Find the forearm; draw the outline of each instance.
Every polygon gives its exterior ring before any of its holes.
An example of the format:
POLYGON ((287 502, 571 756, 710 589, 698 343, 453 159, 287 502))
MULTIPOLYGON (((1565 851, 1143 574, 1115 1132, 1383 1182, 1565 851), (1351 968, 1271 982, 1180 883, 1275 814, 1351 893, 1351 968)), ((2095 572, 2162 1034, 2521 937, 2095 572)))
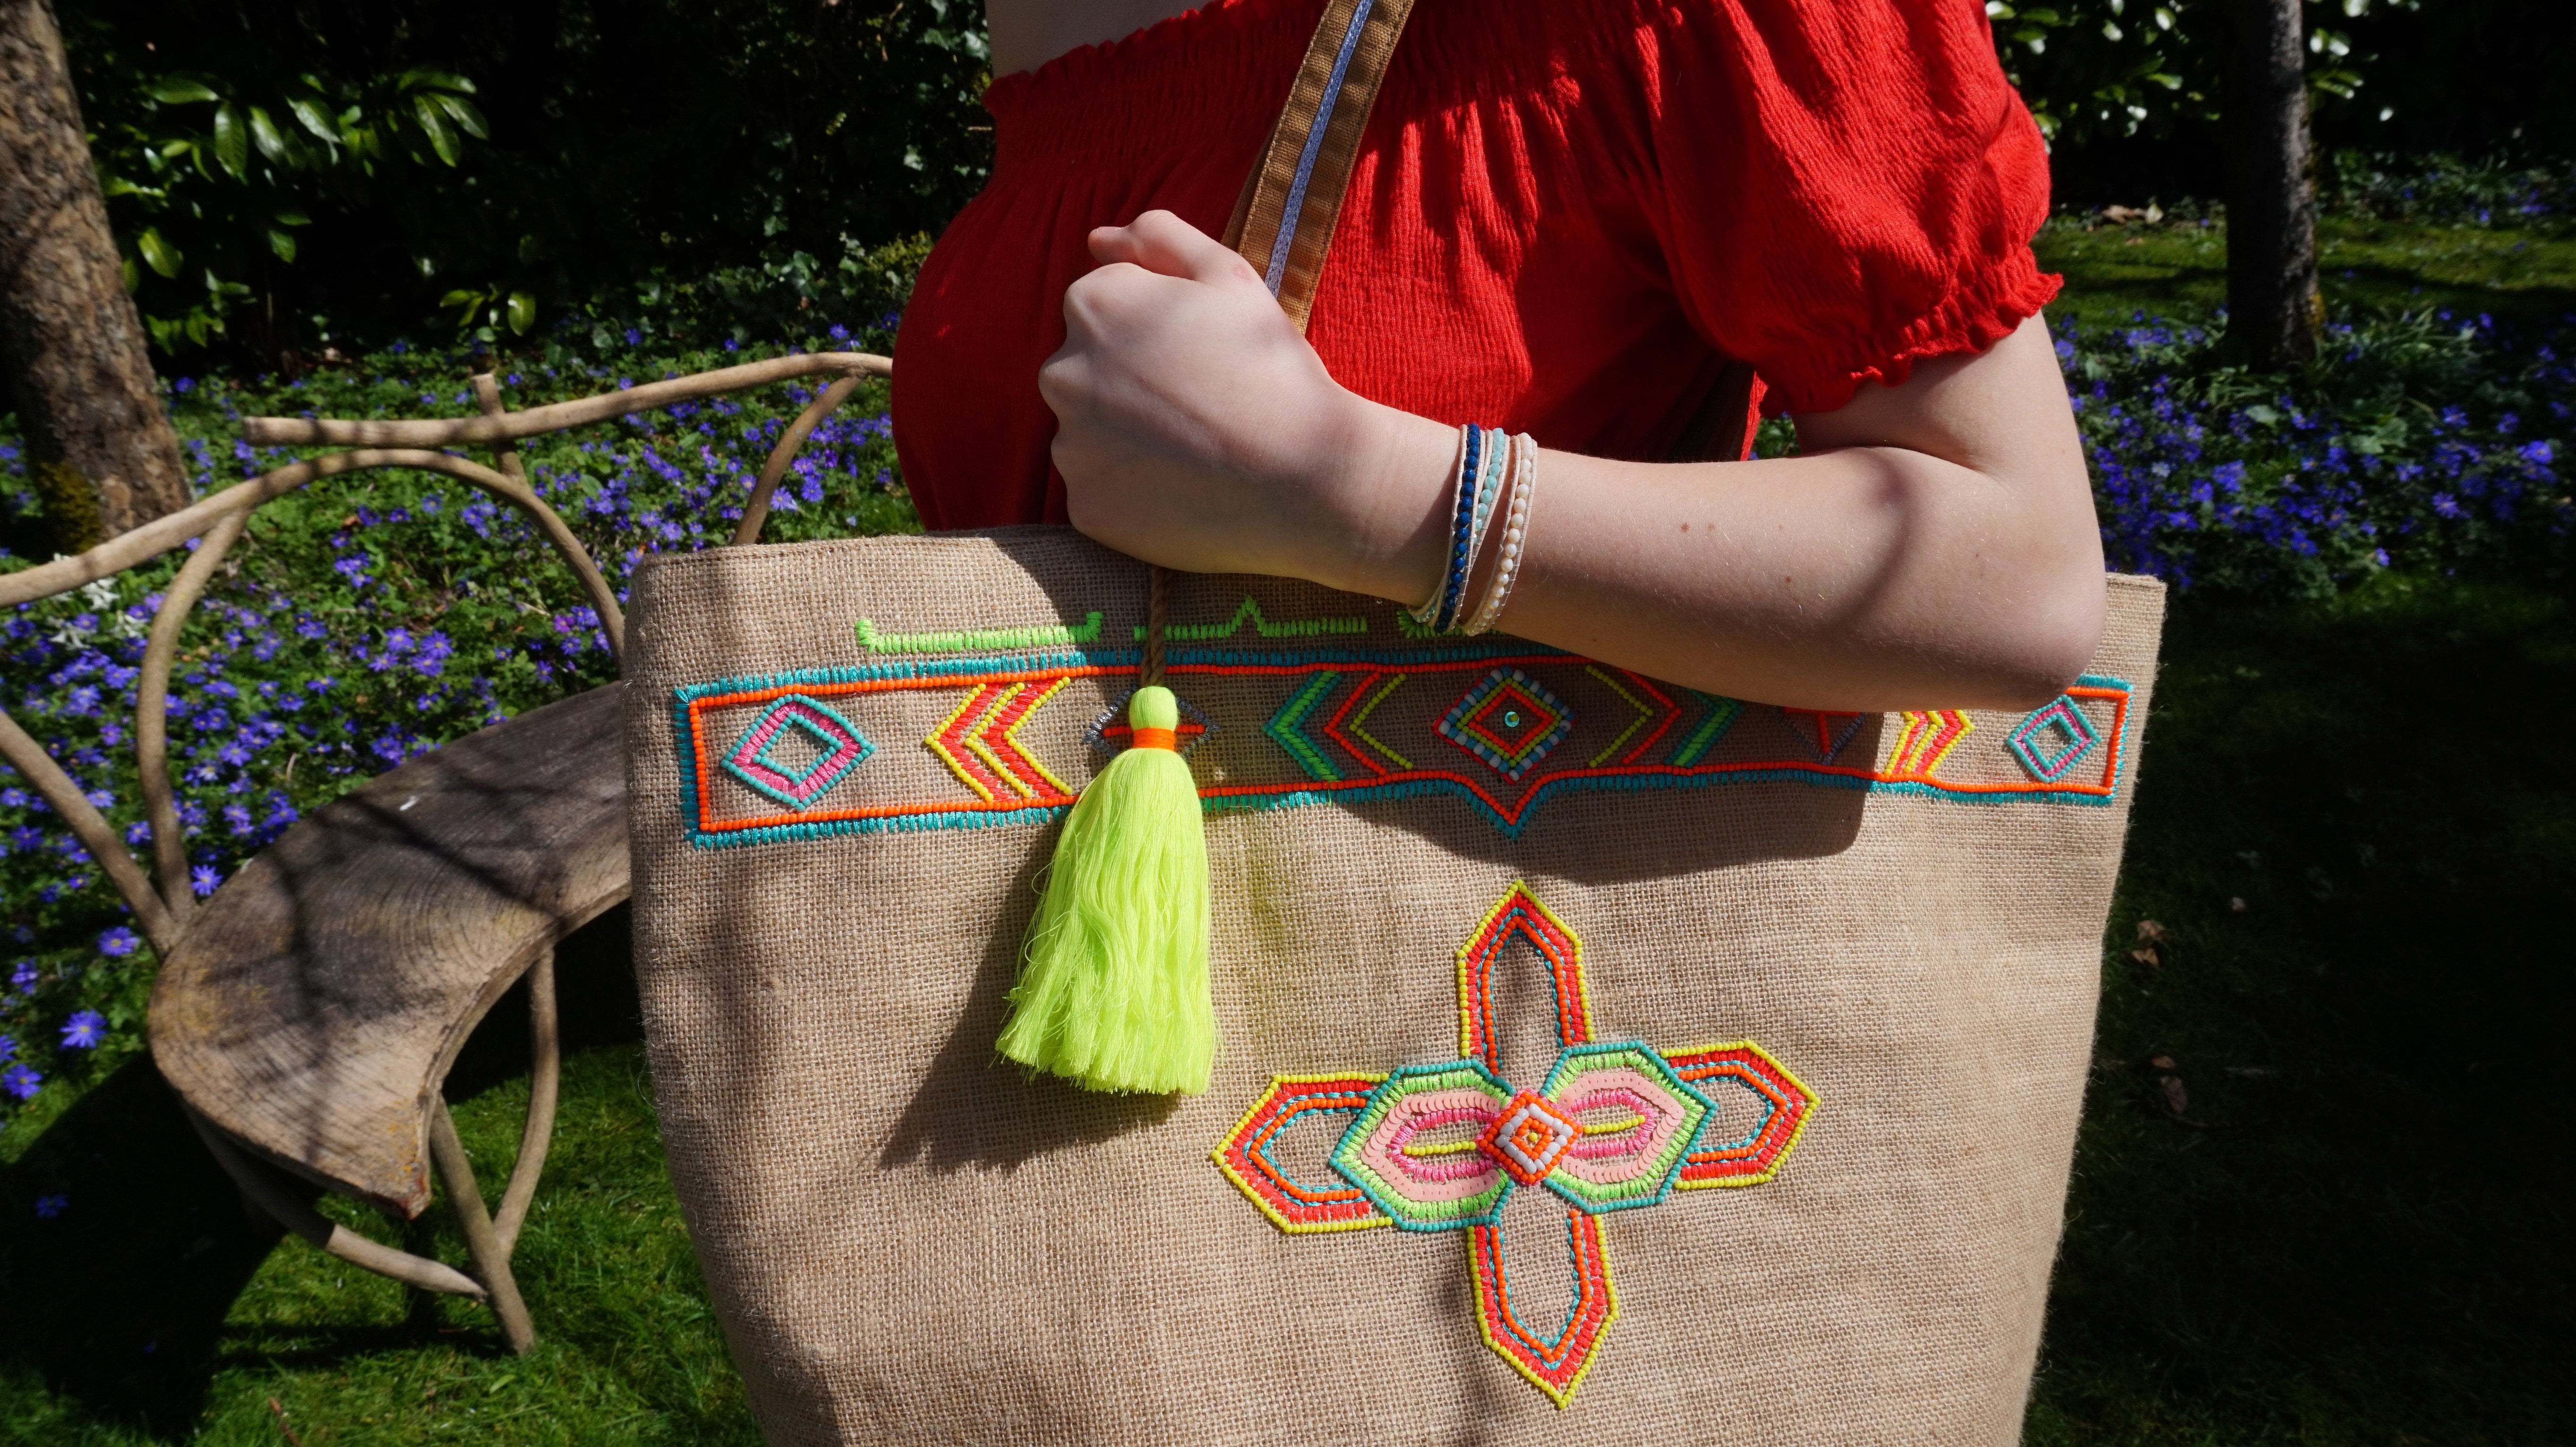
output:
MULTIPOLYGON (((1917 362, 1897 385, 1865 385, 1838 409, 1800 416, 1798 458, 1675 466, 1541 453, 1520 581, 1498 623, 1504 630, 1681 684, 1761 702, 1837 710, 2036 705, 2072 679, 2097 644, 2105 602, 2099 538, 2079 440, 2045 324, 2035 315, 1984 353, 1917 362)), ((1040 371, 1039 387, 1060 420, 1053 452, 1075 526, 1116 548, 1175 569, 1288 575, 1414 605, 1440 581, 1449 555, 1457 430, 1356 396, 1333 381, 1244 260, 1164 212, 1092 236, 1102 266, 1067 290, 1067 342, 1040 371)))
MULTIPOLYGON (((1511 633, 1715 693, 1798 706, 1865 711, 1932 706, 2030 706, 2057 692, 2088 656, 2101 624, 2099 552, 2067 542, 2093 536, 2089 506, 2071 518, 2064 487, 2007 480, 1910 449, 1880 446, 1759 462, 1648 465, 1542 451, 1523 569, 1502 623, 1511 633)), ((1412 602, 1438 572, 1448 541, 1444 496, 1426 511, 1402 548, 1324 582, 1412 602)), ((1456 433, 1430 424, 1407 440, 1409 475, 1441 477, 1456 433)))

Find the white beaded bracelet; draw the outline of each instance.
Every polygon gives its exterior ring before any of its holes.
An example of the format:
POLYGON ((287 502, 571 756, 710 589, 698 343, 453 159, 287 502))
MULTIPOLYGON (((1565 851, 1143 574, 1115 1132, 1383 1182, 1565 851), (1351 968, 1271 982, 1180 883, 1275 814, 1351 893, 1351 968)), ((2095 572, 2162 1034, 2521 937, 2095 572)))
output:
POLYGON ((1511 439, 1511 454, 1514 466, 1508 512, 1503 524, 1496 565, 1486 593, 1464 631, 1470 635, 1486 633, 1496 624, 1507 602, 1522 561, 1535 486, 1537 445, 1533 436, 1523 433, 1511 439))

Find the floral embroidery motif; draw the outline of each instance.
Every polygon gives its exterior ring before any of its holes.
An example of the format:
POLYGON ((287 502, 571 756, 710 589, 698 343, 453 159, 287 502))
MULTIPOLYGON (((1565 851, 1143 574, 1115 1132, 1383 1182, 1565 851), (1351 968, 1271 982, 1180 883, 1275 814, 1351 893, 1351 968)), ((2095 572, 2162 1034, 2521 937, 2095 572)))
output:
POLYGON ((1759 1184, 1775 1175, 1814 1114, 1815 1095, 1749 1041, 1666 1054, 1643 1042, 1595 1040, 1578 937, 1522 883, 1513 884, 1456 952, 1462 1058, 1389 1072, 1277 1077, 1212 1154, 1222 1173, 1280 1230, 1298 1234, 1389 1226, 1416 1232, 1465 1231, 1480 1335, 1508 1364, 1563 1408, 1591 1367, 1618 1309, 1601 1221, 1610 1212, 1656 1206, 1678 1188, 1759 1184), (1515 1190, 1542 1188, 1565 1202, 1575 1302, 1564 1323, 1544 1334, 1523 1318, 1505 1273, 1501 1211, 1515 1190), (1492 984, 1495 965, 1514 940, 1526 943, 1545 963, 1553 984, 1559 1054, 1538 1089, 1516 1089, 1501 1077, 1492 984), (1335 1182, 1299 1181, 1281 1167, 1274 1147, 1289 1130, 1310 1123, 1341 1132, 1328 1160, 1335 1182), (1703 1140, 1720 1109, 1710 1090, 1748 1096, 1754 1123, 1733 1140, 1703 1140))
POLYGON ((723 759, 723 769, 761 794, 797 810, 806 810, 874 749, 846 720, 813 698, 790 693, 769 704, 723 759), (802 767, 789 767, 772 757, 773 751, 792 734, 802 736, 818 750, 802 767))

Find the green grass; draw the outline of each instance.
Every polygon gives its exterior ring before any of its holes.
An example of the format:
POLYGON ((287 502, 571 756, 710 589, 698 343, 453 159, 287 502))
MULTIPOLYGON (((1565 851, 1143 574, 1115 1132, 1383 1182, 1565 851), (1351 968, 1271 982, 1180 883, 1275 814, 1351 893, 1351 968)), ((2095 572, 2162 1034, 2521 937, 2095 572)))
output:
MULTIPOLYGON (((2385 309, 2449 308, 2463 316, 2485 313, 2543 323, 2576 311, 2576 233, 2557 229, 2486 228, 2326 216, 2319 225, 2321 287, 2331 313, 2355 306, 2385 309)), ((2224 227, 2181 220, 2158 225, 2091 225, 2064 216, 2051 221, 2034 244, 2043 267, 2064 274, 2067 288, 2050 312, 2095 327, 2124 324, 2137 314, 2204 317, 2225 303, 2226 279, 2224 227)))
MULTIPOLYGON (((305 1446, 458 1442, 752 1444, 758 1440, 707 1298, 661 1159, 618 910, 566 947, 563 965, 568 1058, 557 1137, 513 1266, 539 1333, 536 1351, 521 1359, 502 1349, 487 1311, 458 1299, 410 1292, 250 1221, 145 1059, 136 1059, 70 1105, 0 1171, 0 1258, 10 1309, 0 1320, 0 1443, 77 1447, 155 1443, 284 1444, 279 1415, 305 1446), (36 1221, 25 1203, 42 1190, 68 1197, 62 1216, 36 1221)), ((527 1100, 523 1004, 515 994, 495 1011, 449 1079, 461 1135, 493 1200, 505 1179, 527 1100)), ((321 1207, 341 1223, 460 1265, 466 1255, 443 1200, 407 1231, 336 1198, 321 1207)))
POLYGON ((2576 703, 2576 613, 2562 595, 2386 577, 2335 604, 2256 612, 2195 598, 2176 611, 2148 738, 2124 880, 2111 925, 2097 1059, 2028 1437, 2032 1444, 2535 1444, 2576 1439, 2566 1344, 2576 1339, 2576 1261, 2569 1231, 2576 1139, 2560 1101, 2563 1047, 2576 1020, 2563 915, 2576 890, 2576 787, 2543 760, 2554 750, 2509 720, 2555 718, 2576 703), (2171 1059, 2188 1097, 2179 1121, 2163 1096, 2154 1057, 2171 1059), (2170 932, 2154 967, 2129 957, 2148 918, 2170 932))
MULTIPOLYGON (((2552 588, 2387 575, 2336 602, 2261 606, 2200 593, 2177 602, 2109 941, 2100 1038, 2027 1442, 2058 1444, 2534 1444, 2576 1440, 2564 1345, 2576 1337, 2570 1253, 2571 1141, 2554 1069, 2576 1005, 2562 962, 2564 902, 2576 898, 2576 789, 2555 766, 2557 721, 2576 703, 2576 607, 2552 588), (2146 919, 2169 932, 2153 967, 2129 956, 2146 919), (2148 1059, 2162 1056, 2188 1092, 2178 1120, 2148 1059)), ((52 1090, 0 1132, 0 1444, 576 1442, 748 1443, 756 1440, 663 1171, 622 950, 623 912, 594 925, 564 963, 571 1044, 562 1125, 518 1264, 540 1339, 532 1357, 509 1357, 479 1308, 407 1293, 250 1222, 140 1057, 81 1093, 52 1090), (38 1221, 30 1202, 64 1194, 64 1214, 38 1221)), ((2576 249, 2558 237, 2339 222, 2329 224, 2329 298, 2555 315, 2576 299, 2576 249)), ((2071 278, 2061 310, 2101 324, 2144 310, 2201 312, 2224 293, 2215 233, 2058 229, 2043 238, 2043 258, 2071 278)), ((515 998, 479 1033, 449 1084, 470 1150, 497 1195, 527 1089, 515 998)), ((443 1205, 406 1233, 334 1201, 339 1220, 461 1264, 443 1205)))

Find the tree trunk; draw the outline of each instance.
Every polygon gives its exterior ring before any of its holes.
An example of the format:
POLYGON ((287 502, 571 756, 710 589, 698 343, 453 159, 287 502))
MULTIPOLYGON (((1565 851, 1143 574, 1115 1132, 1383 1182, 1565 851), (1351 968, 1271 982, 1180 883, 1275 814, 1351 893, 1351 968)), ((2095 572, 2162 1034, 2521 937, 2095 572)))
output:
POLYGON ((127 292, 50 0, 0 0, 0 367, 29 448, 31 473, 57 547, 72 552, 185 506, 191 500, 179 448, 158 396, 139 315, 127 292))
POLYGON ((2227 237, 2229 331, 2244 342, 2255 366, 2276 369, 2314 358, 2323 312, 2318 280, 2314 160, 2309 131, 2301 0, 2228 0, 2234 25, 2234 52, 2226 97, 2229 158, 2227 237))

